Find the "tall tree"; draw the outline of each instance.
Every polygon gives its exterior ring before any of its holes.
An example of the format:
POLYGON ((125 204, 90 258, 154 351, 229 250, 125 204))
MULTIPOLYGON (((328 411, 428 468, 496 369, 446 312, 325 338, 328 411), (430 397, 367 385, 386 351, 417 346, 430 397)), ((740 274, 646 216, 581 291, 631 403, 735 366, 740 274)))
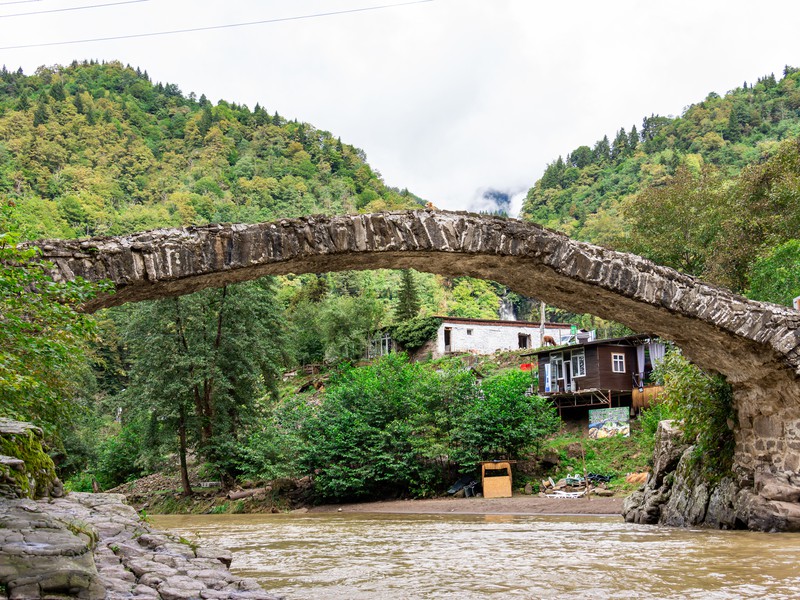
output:
POLYGON ((229 484, 236 473, 237 440, 243 435, 257 408, 257 402, 264 394, 274 390, 283 356, 283 321, 276 307, 274 285, 270 278, 253 282, 204 291, 180 298, 140 304, 121 319, 125 337, 131 351, 130 384, 125 393, 132 408, 144 413, 140 417, 154 416, 168 426, 163 433, 175 440, 181 460, 182 479, 186 478, 186 451, 194 443, 203 457, 217 470, 223 482, 229 484))
POLYGON ((621 243, 624 249, 643 255, 660 264, 672 267, 692 275, 703 275, 713 242, 719 231, 721 218, 720 203, 719 173, 713 167, 705 166, 696 174, 686 166, 681 166, 665 186, 647 188, 626 206, 625 215, 629 223, 629 235, 621 243))
POLYGON ((413 270, 407 269, 402 272, 401 284, 398 294, 398 301, 395 310, 395 320, 398 322, 408 321, 418 316, 421 307, 421 303, 414 278, 413 270))

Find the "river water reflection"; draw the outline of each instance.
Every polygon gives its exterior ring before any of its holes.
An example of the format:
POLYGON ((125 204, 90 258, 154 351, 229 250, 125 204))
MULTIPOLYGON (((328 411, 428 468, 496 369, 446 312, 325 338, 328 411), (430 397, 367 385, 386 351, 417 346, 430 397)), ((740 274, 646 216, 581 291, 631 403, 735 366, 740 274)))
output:
POLYGON ((233 570, 238 574, 256 578, 266 589, 286 596, 287 600, 299 599, 532 598, 681 598, 714 599, 751 598, 800 599, 800 535, 677 529, 624 524, 619 517, 575 516, 335 514, 310 514, 298 515, 212 515, 155 517, 155 525, 187 538, 224 547, 234 552, 233 570))

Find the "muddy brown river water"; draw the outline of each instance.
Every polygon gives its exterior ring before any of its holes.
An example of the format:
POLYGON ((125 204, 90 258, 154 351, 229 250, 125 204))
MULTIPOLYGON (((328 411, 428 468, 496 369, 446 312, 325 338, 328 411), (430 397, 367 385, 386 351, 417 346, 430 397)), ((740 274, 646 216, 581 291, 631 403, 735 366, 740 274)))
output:
POLYGON ((267 589, 290 599, 414 599, 418 598, 499 599, 509 598, 666 599, 800 598, 800 534, 771 534, 664 528, 626 524, 617 516, 425 515, 312 513, 300 515, 211 515, 154 517, 155 526, 197 541, 225 547, 234 553, 233 572, 255 578, 267 589))

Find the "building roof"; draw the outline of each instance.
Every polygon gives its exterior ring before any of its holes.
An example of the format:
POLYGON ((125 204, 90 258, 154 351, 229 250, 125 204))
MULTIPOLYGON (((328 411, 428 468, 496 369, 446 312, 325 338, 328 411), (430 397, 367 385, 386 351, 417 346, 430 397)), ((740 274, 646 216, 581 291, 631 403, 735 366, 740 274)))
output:
MULTIPOLYGON (((458 317, 436 316, 437 319, 441 319, 443 323, 452 323, 482 325, 494 325, 516 327, 541 327, 539 322, 501 320, 466 318, 458 317)), ((569 329, 574 325, 566 323, 555 323, 545 322, 545 328, 556 328, 569 329)))
POLYGON ((659 336, 652 334, 637 334, 623 337, 600 339, 581 343, 577 343, 565 346, 554 347, 552 346, 540 348, 530 353, 521 354, 520 356, 536 356, 556 351, 556 352, 589 346, 609 345, 633 346, 651 339, 655 339, 659 336))

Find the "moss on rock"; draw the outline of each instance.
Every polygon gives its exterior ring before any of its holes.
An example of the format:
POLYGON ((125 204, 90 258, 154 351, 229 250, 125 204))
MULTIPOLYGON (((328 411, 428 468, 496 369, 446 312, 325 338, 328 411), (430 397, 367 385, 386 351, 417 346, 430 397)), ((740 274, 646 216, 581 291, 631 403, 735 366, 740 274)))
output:
POLYGON ((0 495, 14 497, 40 498, 49 495, 54 488, 59 487, 53 461, 43 448, 43 435, 41 429, 31 424, 0 418, 0 495))

